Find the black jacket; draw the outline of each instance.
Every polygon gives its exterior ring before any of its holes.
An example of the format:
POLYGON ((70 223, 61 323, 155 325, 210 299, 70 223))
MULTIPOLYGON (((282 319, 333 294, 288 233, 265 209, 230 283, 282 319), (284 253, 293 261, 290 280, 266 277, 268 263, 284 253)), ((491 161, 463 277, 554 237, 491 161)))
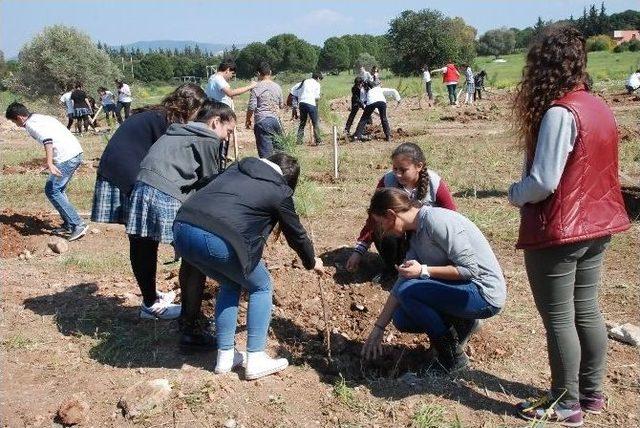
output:
POLYGON ((107 144, 101 156, 97 174, 117 187, 126 195, 130 194, 136 181, 137 176, 140 170, 140 164, 153 144, 165 133, 169 125, 164 113, 160 111, 151 110, 132 115, 120 125, 107 144))
POLYGON ((256 158, 246 158, 231 166, 206 186, 189 197, 178 211, 175 221, 187 223, 220 236, 230 243, 237 255, 246 276, 256 267, 262 257, 264 246, 275 225, 279 223, 282 231, 290 247, 294 249, 301 259, 305 268, 312 269, 315 265, 313 245, 300 221, 295 209, 293 199, 293 191, 287 184, 283 176, 266 163, 256 158))

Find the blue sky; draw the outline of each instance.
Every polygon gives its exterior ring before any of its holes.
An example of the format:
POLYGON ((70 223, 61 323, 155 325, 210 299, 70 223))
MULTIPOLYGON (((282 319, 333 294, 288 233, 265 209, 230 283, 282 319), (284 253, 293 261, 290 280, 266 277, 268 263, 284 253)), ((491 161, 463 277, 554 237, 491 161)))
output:
MULTIPOLYGON (((236 43, 241 44, 265 40, 276 34, 291 32, 312 43, 320 45, 330 36, 354 33, 383 34, 388 29, 388 22, 403 10, 428 8, 437 9, 449 16, 460 16, 469 24, 477 28, 480 34, 489 29, 505 26, 523 28, 533 24, 540 15, 544 20, 565 18, 571 15, 580 16, 584 7, 593 3, 600 4, 600 0, 512 0, 425 0, 311 1, 307 0, 219 1, 188 0, 158 1, 131 0, 127 1, 82 0, 72 1, 0 0, 0 47, 8 58, 16 56, 22 45, 48 25, 61 24, 70 25, 83 30, 95 40, 117 45, 146 40, 191 40, 213 43, 236 43)), ((604 3, 609 14, 629 9, 638 9, 639 0, 611 0, 604 3)))

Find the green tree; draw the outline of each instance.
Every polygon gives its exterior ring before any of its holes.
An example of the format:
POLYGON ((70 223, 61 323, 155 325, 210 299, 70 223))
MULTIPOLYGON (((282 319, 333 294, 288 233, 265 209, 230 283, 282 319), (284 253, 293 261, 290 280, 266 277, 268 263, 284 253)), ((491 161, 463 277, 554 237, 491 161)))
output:
POLYGON ((355 72, 357 73, 360 67, 364 67, 365 69, 370 70, 373 66, 377 66, 379 65, 375 57, 369 53, 363 52, 359 56, 355 63, 354 68, 355 72))
POLYGON ((277 58, 277 62, 273 66, 276 71, 285 71, 310 72, 316 70, 318 59, 318 54, 316 50, 312 45, 305 41, 300 39, 292 34, 280 34, 267 40, 266 45, 272 48, 276 54, 277 58))
POLYGON ((506 55, 512 53, 516 44, 516 38, 515 34, 512 30, 505 28, 489 30, 480 37, 478 43, 478 53, 481 55, 494 55, 496 58, 502 55, 506 55))
POLYGON ((337 37, 332 37, 324 41, 324 46, 320 52, 318 65, 323 70, 327 71, 336 70, 340 71, 347 70, 350 64, 349 51, 349 47, 344 41, 337 37))
POLYGON ((97 48, 89 36, 73 28, 59 25, 46 28, 23 47, 18 56, 19 66, 17 72, 8 83, 11 89, 30 97, 47 96, 56 96, 63 92, 66 86, 71 82, 79 81, 83 83, 87 91, 94 93, 98 86, 107 86, 112 84, 114 79, 122 76, 122 72, 112 62, 106 52, 97 48))
POLYGON ((253 77, 255 74, 259 65, 263 62, 267 62, 272 68, 277 61, 277 54, 272 48, 262 43, 252 43, 244 47, 240 52, 236 60, 237 73, 238 77, 246 79, 253 77))
POLYGON ((170 80, 173 76, 173 67, 169 58, 166 56, 156 53, 152 53, 144 56, 134 67, 134 71, 137 78, 145 82, 158 81, 165 81, 170 80))
POLYGON ((391 68, 395 73, 402 75, 408 75, 417 73, 423 65, 440 66, 451 60, 455 62, 471 62, 475 56, 474 40, 475 36, 475 29, 469 26, 460 18, 447 18, 439 11, 428 9, 417 11, 408 10, 401 13, 399 17, 392 20, 387 34, 394 56, 391 68))

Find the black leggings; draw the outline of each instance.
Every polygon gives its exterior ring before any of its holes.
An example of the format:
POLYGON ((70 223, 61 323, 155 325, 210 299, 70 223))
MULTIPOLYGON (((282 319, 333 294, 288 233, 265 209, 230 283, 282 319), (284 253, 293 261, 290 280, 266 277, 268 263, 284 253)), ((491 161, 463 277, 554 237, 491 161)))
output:
POLYGON ((82 133, 82 125, 84 125, 84 132, 88 131, 90 124, 95 130, 95 128, 91 123, 89 117, 89 115, 84 115, 79 117, 75 117, 76 121, 76 128, 78 133, 82 133))
POLYGON ((350 113, 346 122, 345 127, 345 132, 346 130, 348 134, 349 133, 354 120, 359 110, 362 108, 360 104, 352 104, 351 107, 350 113))
POLYGON ((67 129, 70 130, 73 124, 74 118, 72 115, 68 115, 68 120, 67 129))
POLYGON ((197 328, 197 322, 201 312, 201 306, 203 298, 204 288, 206 276, 200 272, 197 268, 190 264, 183 258, 180 267, 179 278, 181 294, 181 323, 184 332, 191 332, 197 328))
POLYGON ((379 254, 383 262, 385 272, 396 272, 395 266, 400 264, 404 261, 408 248, 408 240, 404 237, 397 237, 389 235, 382 235, 379 233, 374 233, 374 243, 379 254))
POLYGON ((131 102, 119 102, 117 103, 116 118, 120 125, 123 121, 122 116, 121 114, 123 108, 124 110, 124 119, 127 119, 130 115, 131 102))
POLYGON ((156 291, 156 280, 157 262, 159 242, 152 239, 135 235, 128 235, 130 246, 130 260, 133 272, 141 292, 145 306, 149 307, 153 305, 157 298, 156 291))

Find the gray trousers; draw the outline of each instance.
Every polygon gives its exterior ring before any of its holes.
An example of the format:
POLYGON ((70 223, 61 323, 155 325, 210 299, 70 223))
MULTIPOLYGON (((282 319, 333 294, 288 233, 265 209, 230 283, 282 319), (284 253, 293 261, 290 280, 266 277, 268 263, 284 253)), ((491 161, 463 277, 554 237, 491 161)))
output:
POLYGON ((598 289, 604 252, 610 242, 610 236, 601 238, 537 250, 525 250, 524 254, 526 270, 537 309, 541 316, 546 330, 548 353, 552 379, 551 392, 555 400, 560 396, 563 404, 570 405, 576 402, 581 394, 602 393, 607 351, 607 333, 603 318, 598 305, 598 289))

